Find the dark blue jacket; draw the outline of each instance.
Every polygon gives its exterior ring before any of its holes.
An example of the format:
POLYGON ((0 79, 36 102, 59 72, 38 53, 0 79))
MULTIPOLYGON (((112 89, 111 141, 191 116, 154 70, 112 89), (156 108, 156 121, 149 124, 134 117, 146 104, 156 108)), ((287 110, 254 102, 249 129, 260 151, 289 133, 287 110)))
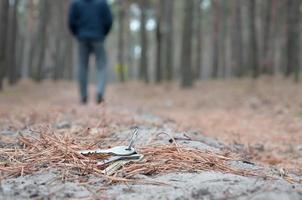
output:
POLYGON ((80 40, 93 40, 104 41, 111 29, 113 21, 113 18, 111 10, 106 0, 73 0, 70 7, 69 13, 69 17, 68 22, 69 28, 73 35, 80 40))

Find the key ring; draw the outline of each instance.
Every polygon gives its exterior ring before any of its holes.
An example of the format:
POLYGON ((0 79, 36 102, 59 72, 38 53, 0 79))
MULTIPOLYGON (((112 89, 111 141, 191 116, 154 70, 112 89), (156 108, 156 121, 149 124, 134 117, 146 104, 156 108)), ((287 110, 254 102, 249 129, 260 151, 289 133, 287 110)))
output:
POLYGON ((133 147, 133 145, 138 135, 139 129, 137 128, 136 127, 133 133, 128 146, 118 146, 108 149, 103 149, 87 150, 83 150, 78 152, 83 155, 98 154, 110 154, 118 156, 128 156, 134 154, 136 154, 136 150, 133 147))
POLYGON ((137 126, 134 130, 131 138, 128 146, 126 150, 131 150, 133 146, 135 141, 137 138, 139 131, 138 127, 137 126))

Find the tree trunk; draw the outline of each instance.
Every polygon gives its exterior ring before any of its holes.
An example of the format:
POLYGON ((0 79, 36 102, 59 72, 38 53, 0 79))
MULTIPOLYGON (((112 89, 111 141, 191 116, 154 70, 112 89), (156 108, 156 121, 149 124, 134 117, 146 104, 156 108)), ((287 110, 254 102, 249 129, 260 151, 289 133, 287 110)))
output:
POLYGON ((7 68, 9 83, 11 85, 15 84, 17 80, 17 70, 16 53, 17 33, 17 15, 18 9, 17 11, 19 0, 15 0, 13 6, 10 10, 11 11, 10 16, 9 25, 8 32, 9 30, 7 41, 8 42, 7 49, 7 68))
POLYGON ((192 40, 193 24, 192 20, 193 16, 193 12, 192 11, 194 8, 194 0, 187 0, 185 1, 184 12, 185 14, 183 22, 183 29, 182 44, 181 59, 182 79, 181 85, 185 88, 188 87, 192 87, 193 85, 192 63, 192 40))
POLYGON ((126 14, 126 46, 127 58, 126 58, 128 69, 127 74, 129 79, 132 80, 134 77, 134 70, 135 72, 134 63, 134 59, 133 55, 134 49, 134 45, 135 41, 133 36, 132 33, 131 28, 130 30, 131 16, 129 10, 128 10, 126 14))
POLYGON ((148 69, 148 55, 147 57, 148 49, 148 40, 146 27, 147 17, 146 13, 147 9, 147 4, 146 0, 145 0, 140 3, 141 11, 141 20, 140 18, 141 24, 141 32, 140 30, 141 38, 141 53, 140 74, 140 78, 146 82, 147 83, 149 82, 148 69))
POLYGON ((1 14, 0 23, 0 92, 3 88, 3 80, 5 76, 6 70, 6 46, 7 35, 8 19, 9 1, 7 0, 1 0, 0 5, 0 16, 1 14))
POLYGON ((268 56, 269 46, 271 26, 272 26, 271 22, 272 16, 272 0, 266 0, 268 1, 264 1, 262 5, 263 9, 263 13, 264 17, 263 22, 263 30, 262 28, 263 33, 263 37, 262 52, 262 57, 261 61, 262 69, 263 73, 267 73, 268 71, 267 59, 269 59, 268 56))
POLYGON ((18 32, 19 37, 18 35, 17 46, 16 58, 17 74, 17 81, 21 79, 22 77, 22 72, 24 65, 23 67, 23 62, 25 47, 25 40, 24 36, 23 36, 19 33, 18 32))
POLYGON ((273 45, 278 31, 276 29, 277 5, 277 0, 270 0, 267 2, 266 9, 266 16, 263 31, 264 31, 263 48, 263 56, 261 66, 262 64, 262 69, 263 73, 272 74, 274 73, 274 69, 273 50, 273 45))
POLYGON ((286 75, 288 76, 292 74, 293 72, 295 75, 295 82, 299 81, 299 75, 300 71, 299 60, 300 51, 299 46, 300 42, 300 33, 299 35, 300 28, 299 24, 300 16, 300 8, 301 4, 300 0, 287 0, 287 26, 288 24, 287 31, 287 68, 286 75))
POLYGON ((33 64, 34 72, 34 80, 38 82, 40 82, 43 78, 43 69, 45 54, 46 42, 47 38, 47 34, 48 14, 48 2, 50 1, 45 0, 40 2, 39 15, 39 22, 37 30, 37 38, 35 47, 34 52, 33 64))
POLYGON ((195 33, 196 39, 196 57, 194 70, 195 72, 195 78, 198 79, 201 77, 202 67, 202 29, 202 10, 201 5, 203 1, 204 0, 196 0, 196 18, 195 22, 196 26, 196 35, 195 33))
POLYGON ((213 5, 213 56, 212 54, 213 60, 213 65, 212 78, 218 78, 219 66, 220 51, 219 50, 219 32, 220 16, 220 12, 218 0, 214 0, 212 1, 213 5))
POLYGON ((166 41, 165 48, 166 54, 165 52, 166 62, 165 61, 166 66, 165 68, 166 70, 166 80, 171 81, 173 77, 173 69, 174 61, 173 63, 174 57, 174 44, 173 46, 174 40, 174 29, 173 25, 174 11, 174 0, 166 0, 164 1, 165 3, 166 23, 165 30, 166 28, 165 35, 166 35, 165 39, 166 41))
POLYGON ((219 46, 220 54, 219 52, 220 58, 220 64, 222 69, 221 70, 222 77, 225 78, 226 76, 226 46, 227 32, 228 16, 227 9, 228 11, 228 6, 227 1, 222 1, 220 2, 221 6, 221 10, 220 8, 221 16, 221 21, 219 29, 220 29, 219 40, 220 48, 219 46))
POLYGON ((118 37, 118 63, 117 70, 119 77, 120 81, 123 82, 125 81, 125 75, 124 71, 125 67, 125 47, 124 42, 125 38, 124 33, 125 35, 125 16, 126 4, 125 0, 119 0, 119 4, 118 19, 119 24, 118 37))
POLYGON ((60 19, 62 18, 63 10, 63 6, 62 1, 58 0, 53 0, 54 3, 49 6, 52 8, 52 13, 56 14, 53 17, 53 23, 52 27, 54 30, 53 36, 54 40, 55 46, 53 53, 54 64, 53 69, 52 78, 54 81, 58 81, 61 77, 62 76, 61 72, 61 68, 63 68, 62 57, 65 52, 64 51, 63 36, 63 32, 64 28, 62 23, 60 19))
POLYGON ((232 3, 232 13, 233 17, 232 24, 232 63, 236 76, 241 77, 244 73, 243 56, 242 52, 243 48, 242 28, 241 9, 241 0, 233 0, 232 3))
MULTIPOLYGON (((63 78, 67 80, 72 80, 73 78, 73 39, 70 35, 70 34, 66 25, 63 20, 63 22, 60 23, 62 24, 64 31, 63 38, 64 44, 65 42, 65 47, 64 52, 65 50, 65 56, 63 57, 64 61, 64 69, 63 78)), ((68 12, 70 2, 68 1, 63 1, 63 6, 62 4, 63 10, 63 14, 68 12)))
POLYGON ((28 13, 29 11, 27 22, 28 20, 28 32, 29 48, 27 65, 28 67, 28 73, 30 78, 34 79, 35 74, 35 70, 33 65, 34 61, 34 57, 35 49, 36 46, 34 42, 37 36, 35 24, 35 17, 34 15, 35 11, 34 0, 29 0, 28 3, 28 13))
POLYGON ((156 58, 155 75, 155 79, 156 83, 160 83, 162 80, 162 73, 163 59, 164 59, 162 55, 163 44, 162 31, 162 25, 164 10, 165 5, 163 0, 158 2, 157 17, 156 16, 157 21, 156 34, 156 58))
POLYGON ((258 78, 259 74, 259 67, 258 48, 257 36, 256 23, 256 0, 250 0, 248 1, 249 5, 249 31, 250 29, 249 37, 249 41, 251 48, 250 47, 249 60, 249 66, 252 68, 253 72, 253 78, 258 78))
POLYGON ((67 53, 66 60, 66 68, 65 66, 66 70, 66 77, 68 80, 72 80, 73 78, 73 50, 72 52, 73 48, 73 42, 71 37, 67 34, 66 33, 65 40, 67 44, 66 45, 66 55, 67 53))

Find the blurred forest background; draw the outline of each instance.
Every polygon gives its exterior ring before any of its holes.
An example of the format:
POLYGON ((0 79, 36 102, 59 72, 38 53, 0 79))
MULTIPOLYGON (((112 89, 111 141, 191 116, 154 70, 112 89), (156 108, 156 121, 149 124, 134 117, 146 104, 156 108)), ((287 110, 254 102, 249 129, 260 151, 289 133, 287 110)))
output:
MULTIPOLYGON (((67 20, 70 0, 0 0, 0 88, 4 92, 0 92, 0 140, 2 140, 1 130, 11 130, 15 132, 29 128, 42 126, 42 132, 63 122, 72 128, 70 132, 79 125, 80 132, 95 128, 101 133, 119 131, 132 126, 142 125, 149 127, 150 119, 153 126, 170 126, 173 131, 195 131, 203 135, 216 138, 231 145, 241 153, 246 154, 248 158, 287 169, 295 169, 301 178, 302 171, 302 99, 300 75, 302 53, 301 26, 302 0, 109 0, 115 19, 112 31, 106 43, 109 60, 110 84, 106 93, 106 104, 99 106, 92 103, 86 108, 79 106, 75 82, 78 56, 77 42, 68 31, 67 20), (157 122, 157 117, 164 119, 157 122)), ((96 81, 93 56, 90 69, 92 81, 96 81)))
MULTIPOLYGON (((111 82, 134 80, 141 80, 147 83, 155 83, 178 80, 183 87, 192 87, 195 81, 205 79, 219 79, 235 77, 249 77, 256 78, 262 75, 277 76, 281 75, 299 82, 300 67, 301 43, 300 38, 301 0, 110 0, 115 19, 114 28, 106 45, 108 54, 110 58, 110 78, 111 82)), ((76 70, 77 52, 76 44, 67 29, 67 16, 70 0, 0 0, 0 90, 7 84, 16 84, 21 78, 30 78, 38 82, 45 79, 62 80, 74 80, 76 70)))

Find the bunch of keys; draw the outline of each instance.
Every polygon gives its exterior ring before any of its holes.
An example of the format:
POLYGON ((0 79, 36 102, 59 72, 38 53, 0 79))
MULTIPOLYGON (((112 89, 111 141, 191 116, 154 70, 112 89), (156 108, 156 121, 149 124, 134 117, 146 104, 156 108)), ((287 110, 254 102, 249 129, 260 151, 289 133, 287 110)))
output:
MULTIPOLYGON (((117 146, 109 149, 105 149, 85 150, 79 152, 79 153, 86 156, 93 155, 99 155, 104 154, 112 156, 108 158, 100 161, 100 162, 96 163, 99 168, 103 168, 108 165, 115 162, 121 161, 126 161, 125 162, 122 163, 129 163, 127 161, 131 161, 140 160, 144 157, 142 155, 138 154, 133 146, 135 141, 137 138, 139 132, 138 128, 135 128, 134 130, 128 146, 117 146)), ((104 174, 106 172, 106 168, 105 170, 104 174)), ((112 167, 109 166, 111 169, 112 167)))

